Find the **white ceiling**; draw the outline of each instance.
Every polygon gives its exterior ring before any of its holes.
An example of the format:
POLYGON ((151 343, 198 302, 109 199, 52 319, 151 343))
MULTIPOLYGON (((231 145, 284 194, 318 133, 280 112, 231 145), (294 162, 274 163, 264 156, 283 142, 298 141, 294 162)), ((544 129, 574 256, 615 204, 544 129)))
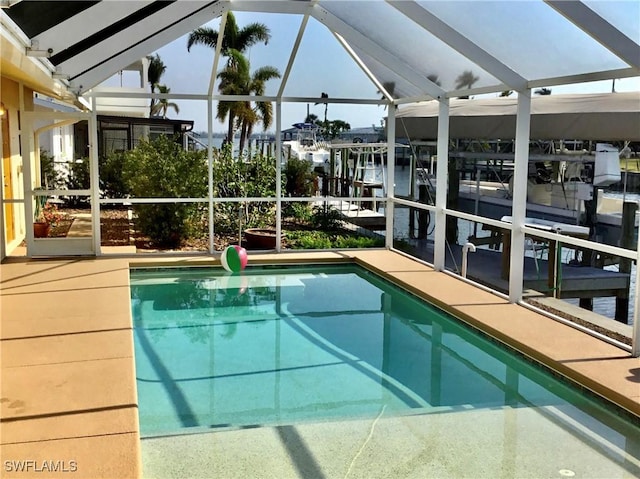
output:
POLYGON ((3 34, 10 33, 21 40, 76 94, 82 94, 130 64, 221 15, 227 10, 308 15, 329 28, 370 74, 378 87, 403 102, 419 99, 439 98, 628 77, 640 75, 640 1, 558 1, 554 0, 500 1, 269 0, 163 1, 23 1, 2 10, 3 34), (475 80, 469 85, 459 85, 464 72, 475 80))

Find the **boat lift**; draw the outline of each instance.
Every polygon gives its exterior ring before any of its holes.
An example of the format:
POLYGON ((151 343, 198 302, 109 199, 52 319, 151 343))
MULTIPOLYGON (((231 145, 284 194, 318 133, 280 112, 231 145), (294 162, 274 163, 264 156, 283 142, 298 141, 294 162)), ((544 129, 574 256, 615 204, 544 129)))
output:
POLYGON ((330 170, 332 177, 328 179, 328 195, 350 198, 339 202, 338 209, 348 221, 361 226, 377 229, 385 227, 385 213, 378 212, 379 206, 379 198, 387 198, 387 182, 386 161, 388 149, 388 143, 342 143, 331 145, 331 165, 330 170))

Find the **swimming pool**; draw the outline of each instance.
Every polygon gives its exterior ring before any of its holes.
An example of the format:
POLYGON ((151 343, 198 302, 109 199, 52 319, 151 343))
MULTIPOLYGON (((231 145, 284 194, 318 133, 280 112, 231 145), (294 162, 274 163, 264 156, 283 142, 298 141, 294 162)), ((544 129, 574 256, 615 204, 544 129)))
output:
POLYGON ((314 427, 322 423, 372 421, 380 427, 402 421, 422 431, 446 420, 448 431, 439 431, 440 447, 467 447, 474 428, 484 429, 486 444, 472 444, 473 448, 509 447, 519 452, 517 470, 550 477, 546 467, 556 476, 588 470, 595 477, 621 477, 640 473, 639 430, 633 424, 554 377, 461 325, 458 321, 365 270, 352 265, 278 268, 251 268, 241 275, 228 275, 218 269, 131 271, 131 293, 135 332, 135 349, 141 435, 146 438, 209 431, 229 431, 260 427, 314 427), (459 430, 450 446, 445 446, 456 426, 459 430))

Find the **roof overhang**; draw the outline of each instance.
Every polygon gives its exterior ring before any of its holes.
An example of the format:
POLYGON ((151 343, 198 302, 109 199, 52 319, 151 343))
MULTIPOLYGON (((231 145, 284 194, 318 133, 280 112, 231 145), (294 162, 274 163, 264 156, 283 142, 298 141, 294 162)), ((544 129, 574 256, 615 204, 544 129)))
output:
POLYGON ((0 27, 0 70, 2 76, 24 84, 29 88, 55 98, 68 101, 74 100, 74 96, 68 90, 65 84, 54 78, 51 70, 38 57, 26 56, 25 51, 25 46, 22 41, 7 28, 4 19, 0 27))

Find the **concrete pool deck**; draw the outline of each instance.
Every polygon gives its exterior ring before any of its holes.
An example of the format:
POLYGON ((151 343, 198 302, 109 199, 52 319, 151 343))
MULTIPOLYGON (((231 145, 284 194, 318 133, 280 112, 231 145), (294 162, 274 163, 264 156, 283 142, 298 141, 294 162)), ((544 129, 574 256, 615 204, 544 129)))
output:
MULTIPOLYGON (((47 260, 10 259, 1 265, 1 359, 2 363, 1 406, 1 453, 3 477, 34 477, 133 478, 142 476, 142 458, 159 454, 163 448, 141 447, 138 423, 131 314, 129 304, 129 266, 158 265, 185 266, 220 264, 209 257, 134 257, 124 258, 63 259, 47 260)), ((400 283, 413 292, 450 311, 475 326, 640 417, 640 358, 631 358, 627 352, 506 300, 396 253, 384 250, 251 254, 251 264, 355 261, 400 283)), ((393 457, 398 453, 392 443, 375 443, 375 436, 366 452, 342 445, 348 438, 328 437, 321 424, 293 428, 281 427, 222 432, 195 445, 189 435, 171 447, 183 447, 185 461, 192 457, 195 462, 206 447, 224 443, 212 474, 218 477, 251 477, 257 473, 274 477, 342 477, 348 467, 352 477, 379 476, 385 453, 393 457), (243 449, 242 465, 224 460, 237 454, 233 444, 246 444, 249 434, 262 445, 243 449)), ((381 417, 380 424, 397 431, 421 419, 406 417, 394 421, 381 417)), ((352 444, 360 446, 371 426, 371 420, 359 426, 353 421, 353 433, 360 438, 352 444)), ((192 469, 174 464, 166 477, 194 477, 192 469)), ((398 472, 404 477, 421 475, 419 462, 398 472)), ((158 471, 146 471, 145 476, 154 477, 158 471)))

